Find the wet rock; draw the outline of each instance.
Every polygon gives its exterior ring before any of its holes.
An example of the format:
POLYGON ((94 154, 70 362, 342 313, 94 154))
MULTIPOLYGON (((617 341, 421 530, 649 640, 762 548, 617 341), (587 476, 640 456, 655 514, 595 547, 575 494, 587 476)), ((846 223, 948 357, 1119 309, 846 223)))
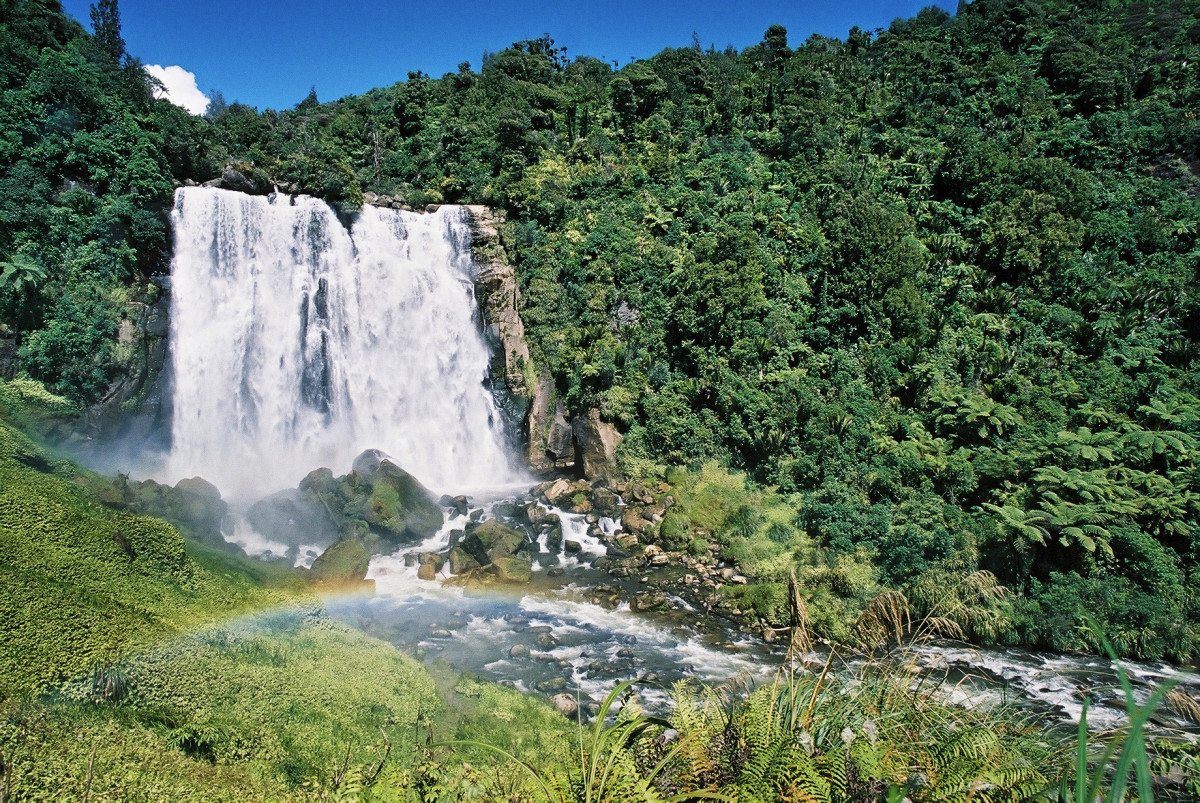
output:
POLYGON ((552 516, 553 520, 546 532, 546 536, 545 540, 548 550, 556 553, 562 545, 563 536, 562 527, 558 516, 552 516))
POLYGON ((448 495, 444 495, 438 500, 438 504, 443 507, 448 508, 457 516, 463 516, 467 515, 469 508, 469 499, 464 495, 460 495, 452 497, 448 495))
POLYGON ((553 695, 550 699, 551 703, 559 712, 568 717, 574 716, 577 712, 579 707, 575 697, 568 693, 561 693, 553 695))
POLYGON ((535 688, 539 691, 544 692, 559 692, 567 686, 567 680, 562 677, 554 677, 539 682, 535 684, 535 688))
POLYGON ((607 556, 601 556, 593 560, 591 564, 595 569, 603 571, 611 567, 613 563, 613 559, 607 556))
POLYGON ((449 631, 443 628, 436 628, 431 630, 430 635, 431 638, 442 639, 449 639, 453 637, 453 634, 449 631))
POLYGON ((524 509, 524 518, 530 525, 537 526, 549 522, 552 517, 557 521, 557 517, 550 513, 547 509, 537 502, 530 502, 524 509))
POLYGON ((432 552, 424 552, 419 555, 418 559, 418 563, 422 565, 433 564, 435 571, 440 571, 445 562, 445 558, 440 554, 432 552))
POLYGON ((456 545, 449 550, 448 557, 449 568, 451 573, 457 575, 480 567, 480 563, 468 553, 460 546, 456 545))
POLYGON ((432 564, 428 563, 424 563, 419 566, 417 574, 418 579, 425 581, 432 581, 436 579, 438 569, 432 564))
POLYGON ((496 557, 492 563, 497 577, 501 582, 510 583, 529 583, 532 576, 532 568, 530 562, 520 557, 496 557))
POLYGON ((635 657, 636 653, 631 649, 627 647, 623 647, 617 651, 616 656, 617 658, 626 659, 631 659, 635 657))
POLYGON ((530 648, 526 645, 522 644, 518 644, 511 647, 508 652, 509 657, 515 659, 530 657, 530 648))
POLYGON ((551 505, 559 507, 570 497, 573 492, 572 484, 565 479, 559 478, 547 484, 542 484, 535 486, 534 491, 547 501, 551 505))
POLYGON ((471 510, 468 517, 471 522, 477 522, 481 521, 484 514, 483 508, 476 508, 478 509, 471 510))
POLYGON ((563 542, 563 550, 568 554, 577 554, 582 552, 582 546, 580 542, 575 540, 568 539, 563 542))
POLYGON ((491 519, 471 528, 460 544, 463 549, 481 564, 494 563, 497 558, 506 558, 515 554, 525 540, 524 535, 516 530, 491 519))
POLYGON ((328 587, 349 588, 363 587, 367 581, 373 588, 373 581, 365 580, 370 560, 370 554, 361 544, 353 540, 344 540, 331 546, 315 559, 310 570, 310 576, 317 584, 328 587))
POLYGON ((547 632, 548 633, 540 633, 536 636, 535 641, 536 644, 543 649, 551 649, 559 643, 552 634, 547 632))
POLYGON ((596 487, 592 492, 591 499, 594 509, 604 513, 608 513, 615 512, 618 507, 618 496, 604 486, 596 487))
POLYGON ((547 577, 555 578, 562 577, 565 572, 561 567, 553 567, 548 569, 546 573, 547 577))
POLYGON ((458 544, 459 544, 463 537, 465 537, 465 530, 456 529, 450 531, 448 534, 448 548, 452 548, 458 544))
POLYGON ((665 594, 661 592, 642 592, 634 595, 630 601, 630 606, 633 611, 640 612, 648 612, 662 610, 668 608, 668 600, 665 594))

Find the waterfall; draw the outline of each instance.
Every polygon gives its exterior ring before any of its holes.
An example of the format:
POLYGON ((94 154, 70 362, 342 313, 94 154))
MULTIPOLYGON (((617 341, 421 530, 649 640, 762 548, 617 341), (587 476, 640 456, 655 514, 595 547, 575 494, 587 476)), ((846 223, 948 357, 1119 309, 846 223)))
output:
POLYGON ((172 215, 175 243, 172 276, 171 338, 174 381, 174 408, 169 473, 179 476, 201 475, 218 486, 227 497, 250 499, 294 484, 318 465, 345 473, 355 455, 368 448, 380 448, 434 490, 454 491, 497 485, 514 479, 499 413, 486 383, 489 356, 476 315, 466 210, 449 206, 427 215, 366 206, 348 231, 328 205, 311 197, 278 195, 258 197, 216 189, 180 188, 172 215))

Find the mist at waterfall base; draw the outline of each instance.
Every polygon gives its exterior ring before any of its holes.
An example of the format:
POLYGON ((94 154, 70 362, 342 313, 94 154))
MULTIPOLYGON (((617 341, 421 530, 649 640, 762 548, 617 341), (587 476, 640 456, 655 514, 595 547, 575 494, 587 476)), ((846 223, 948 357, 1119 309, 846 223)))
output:
MULTIPOLYGON (((171 330, 174 381, 172 447, 159 476, 168 481, 198 475, 214 483, 236 510, 296 482, 320 465, 345 474, 358 452, 381 449, 436 493, 467 493, 475 517, 491 518, 504 508, 527 504, 531 482, 517 467, 487 377, 489 354, 474 298, 466 211, 449 206, 424 215, 366 206, 347 228, 330 207, 315 199, 282 195, 255 197, 213 189, 180 189, 175 206, 171 330)), ((447 508, 444 527, 425 541, 373 559, 368 576, 377 582, 374 597, 328 599, 329 612, 416 655, 528 690, 561 689, 597 700, 621 680, 649 676, 661 684, 642 694, 663 703, 670 684, 684 677, 716 683, 735 675, 766 682, 783 660, 779 651, 676 598, 669 613, 647 615, 601 600, 593 591, 602 584, 637 587, 638 577, 619 582, 589 565, 607 549, 594 525, 579 515, 557 510, 566 541, 581 547, 575 555, 541 541, 537 546, 533 584, 486 595, 442 586, 447 570, 431 581, 417 577, 421 554, 444 553, 469 517, 447 508)), ((1082 690, 1113 685, 1107 662, 1031 654, 1017 650, 966 650, 946 645, 921 656, 928 671, 954 677, 946 688, 963 703, 980 704, 1021 696, 1038 708, 1077 717, 1082 690)), ((286 534, 249 532, 243 519, 226 536, 261 557, 284 555, 286 534)), ((1138 665, 1139 689, 1169 675, 1200 693, 1200 677, 1162 666, 1138 665)), ((1088 715, 1097 728, 1120 721, 1119 700, 1088 715)), ((302 549, 297 563, 308 565, 320 550, 302 549)))

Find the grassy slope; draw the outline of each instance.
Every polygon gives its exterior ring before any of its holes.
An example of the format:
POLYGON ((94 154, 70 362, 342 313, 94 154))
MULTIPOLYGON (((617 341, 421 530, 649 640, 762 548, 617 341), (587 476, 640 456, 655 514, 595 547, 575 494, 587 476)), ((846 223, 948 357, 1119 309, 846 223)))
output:
POLYGON ((442 707, 432 681, 419 665, 389 646, 329 620, 296 576, 190 545, 178 530, 162 521, 102 506, 104 481, 43 448, 7 423, 0 424, 0 753, 12 769, 9 789, 21 800, 81 796, 88 787, 92 799, 282 799, 303 794, 306 781, 328 786, 334 764, 369 765, 388 734, 398 763, 411 753, 415 723, 442 707))

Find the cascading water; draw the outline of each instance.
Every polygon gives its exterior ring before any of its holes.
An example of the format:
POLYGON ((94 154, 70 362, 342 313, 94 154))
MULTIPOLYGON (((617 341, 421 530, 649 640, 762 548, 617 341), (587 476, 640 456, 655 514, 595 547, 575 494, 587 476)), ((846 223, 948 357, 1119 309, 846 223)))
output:
POLYGON ((443 492, 498 485, 514 480, 498 410, 485 383, 489 355, 475 316, 466 211, 450 206, 426 215, 366 206, 348 231, 325 203, 305 196, 257 197, 216 189, 179 189, 173 214, 175 241, 172 286, 174 413, 169 473, 179 476, 198 474, 215 483, 229 497, 250 499, 293 484, 319 465, 345 472, 355 455, 368 448, 380 448, 432 488, 443 492))

